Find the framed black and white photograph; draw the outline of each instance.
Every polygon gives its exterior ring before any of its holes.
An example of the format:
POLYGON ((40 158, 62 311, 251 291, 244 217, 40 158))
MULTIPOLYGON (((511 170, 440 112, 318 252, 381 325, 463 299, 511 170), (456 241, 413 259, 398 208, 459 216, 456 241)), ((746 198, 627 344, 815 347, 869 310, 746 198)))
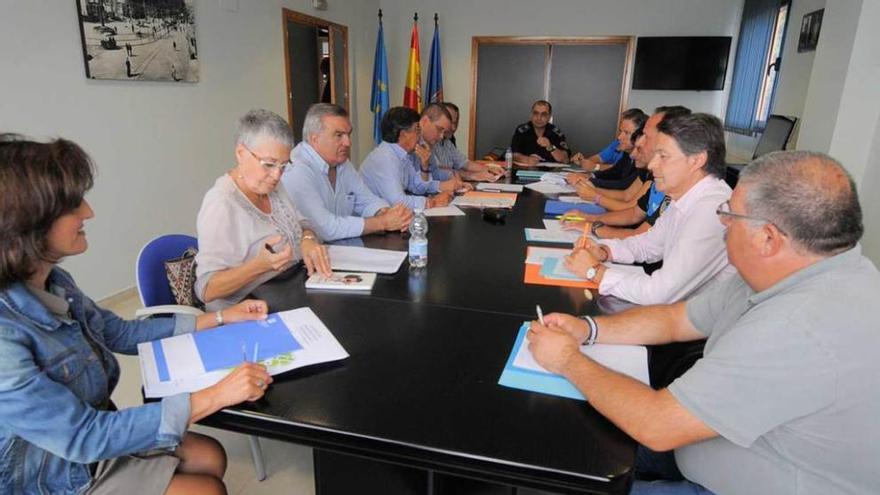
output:
POLYGON ((195 17, 194 0, 76 0, 86 76, 90 79, 190 82, 197 82, 199 78, 198 48, 195 33, 195 17))
POLYGON ((817 47, 822 23, 824 9, 820 9, 806 14, 803 16, 800 32, 798 46, 798 52, 814 51, 817 47))

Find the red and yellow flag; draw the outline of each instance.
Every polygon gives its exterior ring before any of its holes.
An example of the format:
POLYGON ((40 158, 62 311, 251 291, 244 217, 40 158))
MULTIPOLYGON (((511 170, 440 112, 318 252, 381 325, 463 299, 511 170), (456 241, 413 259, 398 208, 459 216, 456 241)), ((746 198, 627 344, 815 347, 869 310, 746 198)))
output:
POLYGON ((423 107, 421 93, 420 57, 419 36, 417 27, 417 23, 414 23, 411 38, 411 43, 409 61, 405 84, 403 102, 403 106, 408 107, 420 113, 423 107))

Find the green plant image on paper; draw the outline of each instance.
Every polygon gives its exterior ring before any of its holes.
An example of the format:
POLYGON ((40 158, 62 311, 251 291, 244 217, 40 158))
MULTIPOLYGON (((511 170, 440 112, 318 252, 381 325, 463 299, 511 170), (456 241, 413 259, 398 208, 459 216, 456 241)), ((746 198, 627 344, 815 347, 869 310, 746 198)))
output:
POLYGON ((267 368, 271 368, 287 366, 293 362, 295 358, 293 351, 291 351, 286 353, 278 355, 268 360, 262 362, 267 368))

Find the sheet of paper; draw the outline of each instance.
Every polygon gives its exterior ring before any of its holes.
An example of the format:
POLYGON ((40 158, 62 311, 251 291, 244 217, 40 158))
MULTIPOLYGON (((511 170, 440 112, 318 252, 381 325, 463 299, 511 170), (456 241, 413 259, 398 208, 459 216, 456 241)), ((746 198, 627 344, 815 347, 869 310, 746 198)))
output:
POLYGON ((493 183, 484 182, 476 184, 476 190, 480 191, 495 192, 511 192, 518 193, 522 192, 524 186, 517 184, 493 183))
POLYGON ((559 196, 558 200, 562 202, 578 204, 589 203, 589 201, 583 199, 578 196, 571 196, 565 195, 563 196, 559 196))
POLYGON ((556 168, 560 169, 569 167, 571 165, 567 164, 554 162, 542 162, 538 164, 538 166, 543 167, 552 168, 556 168))
POLYGON ((575 192, 575 188, 567 184, 565 185, 561 185, 540 181, 525 185, 524 187, 544 194, 551 194, 570 193, 575 192))
MULTIPOLYGON (((596 344, 592 346, 580 346, 581 353, 609 368, 627 375, 646 384, 650 384, 647 362, 647 349, 643 346, 596 344)), ((527 338, 517 350, 513 363, 515 367, 547 374, 554 375, 537 363, 528 348, 527 338)))
POLYGON ((551 248, 529 246, 527 249, 527 257, 525 261, 526 264, 532 264, 543 265, 545 259, 551 258, 560 259, 570 253, 571 249, 551 248))
POLYGON ((540 273, 542 277, 552 280, 558 280, 587 281, 587 279, 579 276, 570 271, 566 268, 562 259, 556 258, 548 258, 543 261, 540 273))
POLYGON ((428 217, 453 216, 463 216, 466 214, 464 212, 455 206, 449 205, 449 206, 429 208, 423 211, 424 215, 428 217))
POLYGON ((526 228, 525 230, 526 240, 529 242, 537 242, 556 243, 572 245, 580 237, 580 233, 576 231, 566 231, 559 229, 558 230, 526 228))
POLYGON ((180 335, 138 345, 138 353, 146 397, 163 397, 180 393, 198 391, 219 381, 245 360, 258 362, 266 366, 269 373, 274 375, 305 366, 347 358, 348 354, 318 317, 308 307, 270 315, 265 321, 236 323, 192 334, 180 335))
POLYGON ((406 251, 395 251, 351 246, 327 245, 332 271, 355 271, 389 274, 396 273, 407 256, 406 251))
POLYGON ((517 197, 516 193, 471 191, 461 196, 456 197, 451 204, 456 206, 463 207, 498 208, 513 208, 517 197))

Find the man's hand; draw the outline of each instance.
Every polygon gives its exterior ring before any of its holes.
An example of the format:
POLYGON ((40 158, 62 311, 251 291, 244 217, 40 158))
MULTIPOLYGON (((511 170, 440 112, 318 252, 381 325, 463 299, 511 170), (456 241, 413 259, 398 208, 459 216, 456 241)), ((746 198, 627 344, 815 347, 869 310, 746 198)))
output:
POLYGON ((570 162, 570 163, 580 165, 581 161, 585 159, 586 157, 580 152, 578 152, 571 157, 570 162))
POLYGON ((527 335, 529 351, 538 363, 552 373, 562 374, 566 366, 574 360, 583 356, 580 351, 578 343, 572 335, 566 331, 552 325, 544 326, 537 321, 532 321, 527 335))
POLYGON ((528 156, 526 164, 531 165, 536 165, 544 160, 537 154, 533 154, 528 156))
POLYGON ((576 185, 589 181, 589 175, 581 173, 577 173, 571 172, 573 173, 569 173, 565 176, 567 184, 576 185))
POLYGON ((452 194, 448 192, 442 192, 427 199, 426 204, 426 208, 430 208, 446 206, 450 203, 452 194))
POLYGON ((548 148, 552 146, 552 144, 548 138, 544 136, 537 138, 537 144, 543 148, 547 149, 548 148))
POLYGON ((428 166, 431 155, 431 148, 425 143, 422 142, 415 145, 414 152, 421 162, 422 169, 428 166))
POLYGON ((400 202, 392 207, 385 210, 379 217, 381 219, 383 231, 398 231, 403 232, 407 230, 412 219, 413 215, 412 211, 400 202))
POLYGON ((586 278, 588 269, 599 264, 599 259, 587 249, 575 249, 571 254, 564 257, 564 264, 567 269, 579 277, 586 278))

